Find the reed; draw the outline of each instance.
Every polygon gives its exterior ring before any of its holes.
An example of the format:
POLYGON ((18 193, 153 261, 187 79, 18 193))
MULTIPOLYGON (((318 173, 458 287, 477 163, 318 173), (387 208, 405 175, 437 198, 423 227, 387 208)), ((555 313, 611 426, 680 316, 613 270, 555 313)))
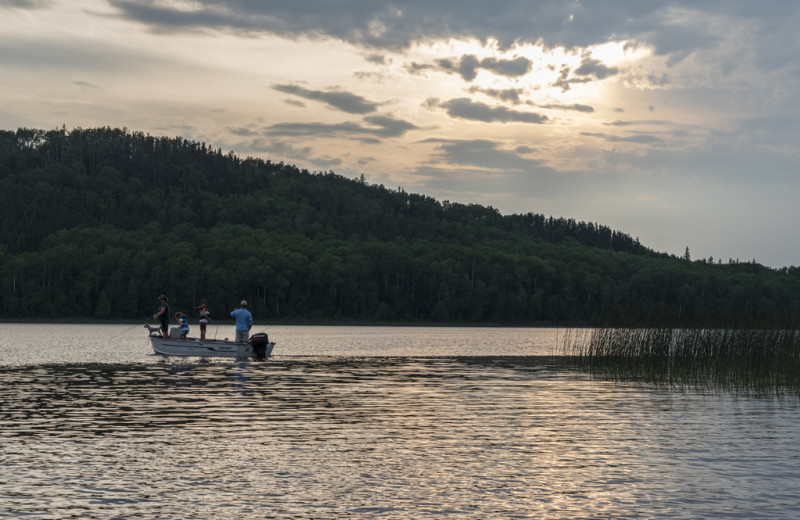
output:
POLYGON ((790 390, 794 393, 800 393, 800 329, 689 329, 655 328, 625 329, 619 327, 569 331, 560 345, 560 358, 564 365, 586 371, 594 375, 608 378, 677 384, 686 384, 776 392, 790 390))

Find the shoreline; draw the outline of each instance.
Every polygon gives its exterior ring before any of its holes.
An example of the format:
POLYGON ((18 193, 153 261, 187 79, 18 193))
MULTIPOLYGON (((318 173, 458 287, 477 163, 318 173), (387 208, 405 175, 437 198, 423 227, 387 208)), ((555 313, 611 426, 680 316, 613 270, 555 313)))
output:
MULTIPOLYGON (((269 320, 261 321, 254 317, 254 326, 341 326, 364 327, 402 327, 425 328, 443 327, 448 328, 533 328, 537 329, 558 328, 587 328, 587 325, 575 324, 571 325, 557 324, 504 324, 491 322, 473 323, 444 322, 440 323, 428 322, 388 322, 344 320, 319 321, 313 320, 279 320, 275 322, 269 320)), ((20 324, 41 325, 45 324, 60 325, 126 325, 131 326, 139 324, 144 325, 145 320, 107 319, 77 318, 47 319, 28 318, 24 319, 11 319, 1 318, 0 324, 20 324)), ((233 319, 220 323, 210 322, 209 326, 219 326, 234 325, 233 319)), ((148 320, 147 323, 154 324, 154 320, 148 320)), ((190 325, 198 325, 190 321, 190 325)), ((175 325, 172 321, 169 325, 175 325)))

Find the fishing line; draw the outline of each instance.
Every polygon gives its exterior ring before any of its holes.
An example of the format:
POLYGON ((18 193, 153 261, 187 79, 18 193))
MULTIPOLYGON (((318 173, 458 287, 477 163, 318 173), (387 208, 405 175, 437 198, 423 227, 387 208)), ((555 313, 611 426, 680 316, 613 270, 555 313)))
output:
POLYGON ((280 324, 287 320, 290 316, 291 315, 288 315, 284 317, 284 318, 277 322, 267 326, 265 328, 259 329, 258 333, 259 332, 264 332, 270 328, 272 327, 280 324))
MULTIPOLYGON (((137 327, 141 326, 140 324, 136 324, 127 329, 120 334, 121 335, 125 334, 137 327)), ((145 318, 145 324, 149 324, 147 318, 145 318)))
POLYGON ((119 334, 121 335, 125 334, 132 330, 133 330, 134 327, 137 327, 141 325, 137 324, 127 329, 121 333, 119 334))

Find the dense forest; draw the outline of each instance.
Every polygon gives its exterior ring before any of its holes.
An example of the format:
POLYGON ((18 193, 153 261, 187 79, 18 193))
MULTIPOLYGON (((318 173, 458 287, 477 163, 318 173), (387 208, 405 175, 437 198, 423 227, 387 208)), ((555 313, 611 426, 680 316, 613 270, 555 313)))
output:
POLYGON ((168 294, 173 309, 188 313, 205 297, 213 315, 223 317, 244 297, 260 321, 441 322, 513 324, 630 325, 677 324, 681 326, 791 323, 800 310, 800 268, 769 269, 756 263, 697 261, 653 251, 626 234, 598 224, 534 214, 502 215, 494 208, 443 201, 327 172, 310 172, 291 165, 238 156, 181 138, 158 137, 114 128, 25 130, 0 131, 0 315, 4 319, 85 317, 143 319, 156 310, 158 294, 168 294))

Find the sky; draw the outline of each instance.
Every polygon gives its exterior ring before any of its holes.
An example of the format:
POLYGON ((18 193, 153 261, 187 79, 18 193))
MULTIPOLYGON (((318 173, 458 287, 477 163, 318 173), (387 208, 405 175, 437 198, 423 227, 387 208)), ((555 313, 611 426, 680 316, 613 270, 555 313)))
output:
POLYGON ((172 137, 179 136, 246 157, 251 156, 337 174, 453 202, 491 206, 504 214, 531 212, 598 223, 628 234, 656 251, 682 256, 688 246, 692 259, 755 261, 773 267, 800 266, 800 149, 800 2, 779 0, 600 1, 428 0, 0 0, 0 130, 113 127, 172 137))

